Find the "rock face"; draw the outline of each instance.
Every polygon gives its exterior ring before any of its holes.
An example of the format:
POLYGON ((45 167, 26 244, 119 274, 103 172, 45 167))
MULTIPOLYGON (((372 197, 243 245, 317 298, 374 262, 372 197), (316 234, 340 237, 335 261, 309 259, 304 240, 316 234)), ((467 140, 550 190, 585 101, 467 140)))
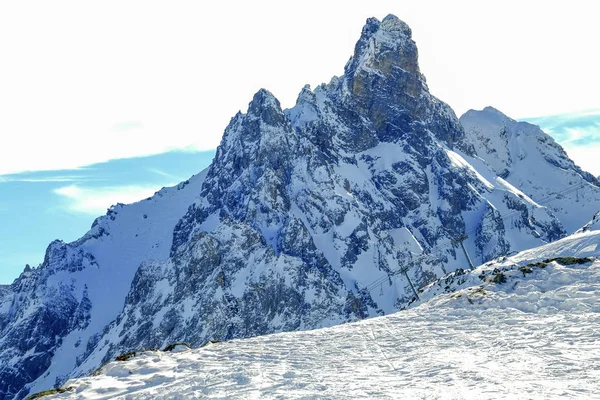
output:
POLYGON ((303 88, 294 107, 285 111, 266 89, 256 93, 246 112, 233 116, 209 169, 175 188, 165 189, 147 201, 113 208, 82 239, 71 244, 53 242, 42 265, 24 273, 10 287, 0 290, 0 359, 11 367, 0 369, 0 398, 20 397, 86 373, 122 352, 185 341, 196 347, 211 339, 231 339, 275 332, 315 328, 398 311, 415 296, 410 285, 419 286, 450 270, 469 267, 462 251, 451 239, 468 234, 464 245, 475 263, 558 239, 566 234, 563 221, 499 175, 496 164, 483 162, 452 110, 430 94, 418 66, 417 50, 408 26, 392 15, 381 21, 369 18, 343 75, 314 89, 303 88))

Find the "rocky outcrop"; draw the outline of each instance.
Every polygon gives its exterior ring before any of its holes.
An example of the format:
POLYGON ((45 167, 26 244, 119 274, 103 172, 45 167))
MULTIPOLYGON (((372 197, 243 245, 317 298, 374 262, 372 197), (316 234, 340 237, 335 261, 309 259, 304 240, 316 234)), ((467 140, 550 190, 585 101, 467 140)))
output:
POLYGON ((600 211, 594 215, 591 221, 590 221, 577 231, 576 233, 582 233, 591 231, 600 230, 600 211))

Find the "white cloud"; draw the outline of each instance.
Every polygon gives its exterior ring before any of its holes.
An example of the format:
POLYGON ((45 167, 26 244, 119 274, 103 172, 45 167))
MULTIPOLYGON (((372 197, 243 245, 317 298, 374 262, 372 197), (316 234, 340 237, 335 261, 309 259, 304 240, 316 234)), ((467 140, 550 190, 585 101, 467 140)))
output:
POLYGON ((592 1, 521 1, 483 2, 474 0, 402 2, 395 0, 330 2, 317 0, 289 3, 271 0, 220 2, 102 2, 102 7, 88 2, 62 1, 52 2, 0 2, 0 47, 4 61, 0 65, 0 174, 30 170, 67 169, 117 158, 155 154, 177 148, 212 149, 217 146, 227 123, 238 110, 245 110, 253 94, 262 86, 273 92, 287 108, 292 105, 305 82, 314 86, 342 73, 366 18, 393 13, 410 24, 419 49, 421 66, 433 94, 452 105, 459 115, 468 109, 493 105, 512 117, 555 114, 597 106, 599 54, 596 50, 600 27, 596 20, 599 5, 592 1))
POLYGON ((600 153, 600 143, 594 143, 584 146, 578 146, 564 145, 563 147, 571 159, 584 170, 590 172, 595 176, 600 177, 600 159, 597 157, 600 153))
POLYGON ((0 183, 7 182, 15 182, 38 183, 49 183, 54 182, 58 183, 63 182, 76 182, 84 180, 86 181, 95 180, 99 179, 91 179, 86 176, 52 176, 35 178, 23 177, 18 176, 20 175, 12 176, 11 175, 5 176, 0 176, 0 183))
POLYGON ((171 174, 161 170, 157 168, 149 168, 148 170, 160 176, 165 177, 178 182, 185 180, 180 177, 175 176, 171 174))
POLYGON ((593 123, 588 126, 580 127, 568 127, 564 128, 564 131, 568 136, 560 142, 565 146, 571 145, 575 146, 586 146, 590 144, 600 143, 600 123, 593 123))
POLYGON ((600 116, 600 109, 589 109, 591 110, 586 110, 574 113, 568 114, 568 115, 576 117, 593 116, 600 116))
POLYGON ((531 122, 540 125, 543 130, 554 138, 567 152, 569 156, 574 162, 585 170, 597 176, 600 176, 600 160, 597 156, 600 152, 600 109, 591 109, 577 112, 533 118, 531 122))
POLYGON ((159 188, 152 186, 129 185, 125 186, 97 187, 83 187, 75 185, 62 187, 54 190, 54 193, 63 197, 67 200, 65 208, 71 212, 91 214, 96 216, 104 214, 109 206, 119 203, 127 204, 139 201, 152 196, 159 188))
POLYGON ((565 128, 564 130, 567 135, 568 135, 566 139, 562 140, 561 142, 564 146, 568 145, 568 144, 579 140, 589 135, 586 131, 586 130, 579 128, 565 128))

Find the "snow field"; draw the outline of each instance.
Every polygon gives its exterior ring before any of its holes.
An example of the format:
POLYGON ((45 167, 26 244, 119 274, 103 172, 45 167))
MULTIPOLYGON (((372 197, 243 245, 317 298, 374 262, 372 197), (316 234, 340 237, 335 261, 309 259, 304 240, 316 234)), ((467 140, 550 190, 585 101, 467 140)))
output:
POLYGON ((406 311, 383 317, 312 331, 285 333, 212 344, 201 348, 177 353, 147 352, 125 362, 112 362, 102 368, 100 375, 71 380, 64 386, 73 386, 73 391, 58 395, 54 398, 87 399, 121 398, 126 399, 347 399, 366 398, 455 399, 476 398, 481 399, 600 398, 600 260, 570 266, 552 262, 526 273, 510 265, 520 266, 547 258, 570 255, 583 257, 600 256, 600 231, 593 231, 571 236, 556 243, 523 252, 511 258, 486 264, 449 282, 447 293, 436 293, 437 283, 425 288, 422 299, 429 300, 406 311), (505 281, 497 284, 491 279, 503 268, 505 281))

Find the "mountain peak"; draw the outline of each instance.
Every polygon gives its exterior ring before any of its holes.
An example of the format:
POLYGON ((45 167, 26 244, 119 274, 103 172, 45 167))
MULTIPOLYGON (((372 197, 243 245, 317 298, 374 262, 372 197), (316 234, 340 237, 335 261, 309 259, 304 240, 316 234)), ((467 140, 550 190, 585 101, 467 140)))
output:
POLYGON ((366 20, 365 26, 364 24, 362 31, 362 35, 367 35, 375 33, 379 28, 381 23, 378 19, 374 17, 371 17, 366 20))
POLYGON ((474 120, 475 121, 488 121, 488 123, 492 123, 503 126, 516 124, 517 122, 499 110, 491 106, 487 106, 481 110, 471 109, 464 113, 459 119, 464 126, 469 126, 472 124, 468 121, 474 120))
POLYGON ((364 26, 360 37, 355 46, 354 53, 345 66, 344 75, 341 80, 345 88, 344 93, 350 94, 366 105, 373 102, 373 98, 380 98, 387 103, 393 103, 400 107, 410 109, 416 104, 414 100, 419 98, 428 91, 425 79, 421 73, 418 62, 418 52, 416 44, 412 39, 412 32, 406 23, 391 14, 380 21, 375 18, 369 18, 364 26))
POLYGON ((405 22, 401 20, 393 14, 388 14, 382 21, 381 25, 381 29, 388 32, 401 32, 405 36, 411 38, 412 34, 410 27, 405 22))
POLYGON ((476 109, 469 109, 468 111, 463 114, 463 116, 474 115, 491 115, 498 116, 506 118, 508 118, 505 114, 496 108, 492 106, 487 106, 480 110, 476 109))
POLYGON ((387 76, 391 73, 395 67, 411 72, 419 72, 418 66, 416 45, 412 40, 412 33, 410 27, 394 15, 390 14, 380 21, 376 18, 368 18, 362 30, 361 36, 355 47, 354 54, 346 66, 345 71, 346 75, 353 75, 361 70, 368 71, 387 76))
POLYGON ((484 112, 493 113, 506 117, 506 115, 499 110, 492 106, 486 106, 483 110, 484 112))
POLYGON ((281 108, 280 102, 275 97, 272 93, 265 89, 261 88, 253 97, 252 101, 249 103, 248 114, 250 116, 254 116, 269 125, 274 126, 281 126, 285 121, 285 117, 281 108))
POLYGON ((362 32, 362 36, 371 36, 378 33, 383 36, 384 34, 401 36, 410 39, 412 35, 412 31, 408 25, 393 14, 389 14, 381 21, 374 17, 368 18, 362 32))
POLYGON ((254 110, 261 108, 268 108, 281 109, 279 101, 275 97, 271 92, 261 87, 254 95, 250 103, 249 102, 249 107, 248 112, 250 113, 254 110))

